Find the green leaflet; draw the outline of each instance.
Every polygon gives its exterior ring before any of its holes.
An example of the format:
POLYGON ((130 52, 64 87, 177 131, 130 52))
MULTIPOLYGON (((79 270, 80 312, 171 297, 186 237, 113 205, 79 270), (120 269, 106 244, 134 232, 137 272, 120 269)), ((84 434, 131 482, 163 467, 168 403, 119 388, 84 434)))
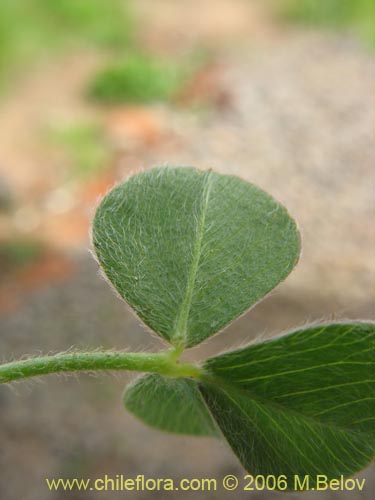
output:
POLYGON ((188 379, 176 379, 164 377, 156 374, 150 374, 140 378, 127 388, 124 394, 124 404, 127 409, 147 424, 158 429, 170 432, 183 434, 205 436, 217 436, 218 432, 199 391, 196 382, 188 379))
POLYGON ((314 487, 316 474, 323 474, 331 478, 353 474, 367 465, 375 456, 375 323, 354 323, 344 324, 334 323, 300 330, 280 338, 251 346, 207 360, 205 364, 206 376, 199 388, 212 414, 233 450, 245 468, 252 474, 286 475, 291 488, 293 475, 310 475, 310 487, 314 487))
POLYGON ((211 171, 203 172, 193 168, 164 167, 150 170, 135 176, 114 188, 103 200, 96 213, 93 226, 93 242, 98 259, 105 273, 117 290, 149 327, 174 345, 190 348, 220 330, 258 301, 288 275, 296 263, 299 253, 299 236, 294 222, 283 207, 262 190, 236 177, 217 174, 211 171))
POLYGON ((187 373, 178 358, 184 348, 192 347, 224 327, 259 300, 289 274, 298 259, 300 242, 295 224, 283 207, 260 189, 237 178, 194 168, 156 168, 137 175, 114 189, 104 198, 94 218, 93 239, 98 259, 106 274, 117 290, 148 326, 175 346, 162 373, 179 378, 152 374, 139 379, 125 391, 124 402, 127 409, 151 426, 172 432, 196 435, 217 435, 220 429, 245 468, 252 474, 287 476, 289 490, 294 488, 293 478, 309 476, 309 488, 315 488, 317 475, 324 475, 331 479, 351 475, 367 465, 375 455, 375 323, 335 323, 302 329, 285 336, 209 359, 201 368, 190 365, 187 373))

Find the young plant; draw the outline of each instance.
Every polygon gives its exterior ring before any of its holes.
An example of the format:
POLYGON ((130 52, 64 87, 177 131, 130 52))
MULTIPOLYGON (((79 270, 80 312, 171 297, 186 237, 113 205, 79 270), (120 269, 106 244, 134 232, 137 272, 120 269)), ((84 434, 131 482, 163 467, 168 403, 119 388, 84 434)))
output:
POLYGON ((297 262, 300 250, 300 238, 294 221, 283 207, 262 190, 236 177, 188 168, 165 167, 142 172, 114 188, 102 201, 96 213, 93 226, 93 243, 98 260, 106 276, 117 291, 149 328, 171 345, 166 351, 154 353, 100 352, 69 353, 14 362, 0 366, 0 383, 48 373, 87 370, 130 370, 149 372, 127 388, 124 395, 125 407, 149 425, 165 431, 194 435, 225 437, 246 470, 252 474, 286 476, 288 490, 293 488, 293 477, 310 475, 309 486, 314 489, 317 475, 324 474, 330 479, 353 474, 368 465, 375 455, 375 324, 370 322, 336 322, 301 328, 280 337, 215 356, 198 365, 181 361, 182 353, 218 332, 259 301, 289 274, 297 262))

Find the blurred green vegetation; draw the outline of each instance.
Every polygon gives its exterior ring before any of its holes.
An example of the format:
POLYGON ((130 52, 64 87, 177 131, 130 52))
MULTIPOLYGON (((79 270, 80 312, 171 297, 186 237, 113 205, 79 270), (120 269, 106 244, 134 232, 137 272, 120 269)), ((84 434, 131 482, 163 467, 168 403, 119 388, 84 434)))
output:
POLYGON ((133 36, 133 20, 127 0, 0 0, 0 80, 4 80, 12 70, 16 69, 36 58, 55 50, 65 48, 71 44, 75 46, 79 44, 86 46, 94 45, 98 47, 117 49, 130 44, 133 36))
POLYGON ((23 238, 17 238, 19 237, 6 241, 0 242, 0 270, 3 272, 8 272, 19 268, 23 268, 31 264, 40 257, 44 249, 43 245, 39 242, 34 240, 23 238))
POLYGON ((133 52, 121 60, 111 64, 95 75, 89 86, 88 93, 90 97, 97 101, 105 103, 133 102, 132 103, 160 101, 168 101, 176 92, 186 78, 188 73, 187 67, 179 63, 162 60, 149 55, 133 52))
POLYGON ((63 149, 67 156, 69 164, 68 175, 74 178, 84 179, 97 174, 104 170, 108 166, 109 156, 109 148, 104 139, 101 127, 95 124, 87 123, 75 123, 74 125, 66 126, 59 126, 52 129, 49 134, 51 141, 63 149))
POLYGON ((284 0, 282 4, 281 10, 283 17, 290 21, 302 23, 313 26, 317 25, 336 28, 337 29, 349 29, 358 34, 365 42, 370 44, 375 48, 375 0, 284 0))
MULTIPOLYGON (((87 47, 104 49, 113 62, 95 75, 89 85, 88 94, 96 100, 104 103, 165 101, 171 97, 181 83, 186 74, 180 64, 163 61, 156 56, 146 55, 140 52, 137 47, 135 18, 132 13, 131 0, 0 0, 0 88, 18 70, 26 71, 30 63, 47 55, 58 56, 61 51, 65 52, 87 47)), ((91 132, 78 129, 66 138, 68 142, 83 143, 85 153, 89 150, 91 132)), ((81 157, 81 165, 86 164, 85 160, 81 157)))

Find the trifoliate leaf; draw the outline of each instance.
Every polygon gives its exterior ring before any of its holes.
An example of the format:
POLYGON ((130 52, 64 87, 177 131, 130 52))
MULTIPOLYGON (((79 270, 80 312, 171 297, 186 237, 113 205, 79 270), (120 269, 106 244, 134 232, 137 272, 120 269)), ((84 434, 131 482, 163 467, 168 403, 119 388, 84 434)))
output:
POLYGON ((126 408, 149 426, 162 430, 175 433, 202 436, 214 436, 218 435, 217 429, 197 387, 197 383, 189 379, 176 379, 164 377, 156 374, 149 374, 138 379, 126 389, 123 400, 126 408))
POLYGON ((330 479, 353 474, 368 465, 375 455, 375 323, 354 323, 344 324, 335 323, 300 330, 279 338, 212 358, 205 363, 206 379, 200 386, 201 393, 225 437, 245 468, 253 475, 287 475, 288 487, 293 490, 293 479, 295 475, 302 477, 309 474, 309 488, 315 488, 317 475, 326 475, 330 479))
POLYGON ((262 190, 236 177, 201 171, 193 168, 177 168, 167 167, 149 170, 133 177, 113 189, 103 200, 96 213, 93 229, 93 240, 98 259, 105 273, 117 290, 149 327, 174 345, 191 347, 220 330, 258 301, 290 273, 299 256, 299 236, 294 222, 283 207, 262 190))

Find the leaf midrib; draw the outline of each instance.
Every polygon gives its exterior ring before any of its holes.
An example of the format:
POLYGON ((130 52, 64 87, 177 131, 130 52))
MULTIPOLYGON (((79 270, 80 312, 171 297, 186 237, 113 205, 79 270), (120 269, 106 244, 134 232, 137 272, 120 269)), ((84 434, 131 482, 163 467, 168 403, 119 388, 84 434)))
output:
POLYGON ((187 277, 187 281, 184 298, 183 298, 179 312, 176 318, 175 327, 174 331, 172 332, 171 339, 175 345, 186 345, 187 341, 187 327, 194 289, 201 253, 202 243, 204 232, 206 215, 207 211, 210 193, 212 182, 210 182, 212 170, 208 170, 204 175, 202 194, 203 201, 196 228, 196 239, 194 244, 191 265, 187 277))

